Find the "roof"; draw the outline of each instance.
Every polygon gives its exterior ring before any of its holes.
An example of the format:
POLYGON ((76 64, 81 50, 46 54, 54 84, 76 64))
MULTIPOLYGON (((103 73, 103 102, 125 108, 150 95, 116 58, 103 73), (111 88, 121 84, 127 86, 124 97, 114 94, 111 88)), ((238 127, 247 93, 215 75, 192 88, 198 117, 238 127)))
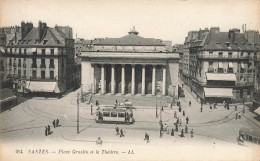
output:
POLYGON ((260 106, 255 110, 254 111, 255 113, 259 115, 260 115, 260 106))
MULTIPOLYGON (((37 46, 41 45, 46 46, 65 46, 65 39, 69 38, 61 31, 57 30, 54 28, 47 27, 47 29, 45 30, 43 38, 42 39, 39 43, 38 36, 39 32, 38 31, 38 27, 36 28, 32 28, 30 32, 25 36, 23 40, 19 40, 15 43, 14 41, 13 45, 16 46, 37 46)), ((15 38, 14 36, 12 40, 16 39, 15 38)))
POLYGON ((111 38, 99 39, 99 41, 96 41, 92 43, 95 45, 118 45, 141 46, 164 46, 166 45, 161 42, 163 41, 159 39, 149 38, 144 38, 133 33, 129 33, 131 34, 124 36, 120 38, 111 38))
POLYGON ((220 33, 216 33, 208 34, 207 37, 208 37, 206 41, 204 46, 200 49, 203 50, 230 50, 243 51, 252 50, 252 51, 260 49, 258 46, 259 45, 249 44, 245 37, 243 33, 234 33, 234 35, 235 35, 233 39, 230 38, 229 32, 218 32, 220 33))
POLYGON ((211 80, 224 81, 236 81, 236 78, 235 73, 206 73, 206 76, 207 80, 211 80))
POLYGON ((233 89, 231 88, 208 88, 204 87, 205 97, 218 97, 229 98, 233 97, 233 92, 232 94, 233 89))

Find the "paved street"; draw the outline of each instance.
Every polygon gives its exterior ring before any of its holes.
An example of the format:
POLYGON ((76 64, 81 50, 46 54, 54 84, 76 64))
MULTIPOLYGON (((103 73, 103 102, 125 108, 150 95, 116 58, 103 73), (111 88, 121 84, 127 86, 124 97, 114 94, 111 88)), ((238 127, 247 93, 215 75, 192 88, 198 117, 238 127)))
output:
MULTIPOLYGON (((14 144, 19 147, 20 143, 33 146, 35 142, 41 146, 52 145, 56 143, 66 146, 70 145, 73 147, 86 145, 91 146, 95 146, 95 141, 98 136, 102 138, 104 146, 110 146, 114 145, 125 148, 131 146, 138 148, 144 146, 152 151, 152 149, 157 147, 172 146, 174 150, 180 152, 182 148, 187 148, 192 151, 192 149, 198 146, 202 147, 208 150, 213 148, 216 153, 215 146, 222 150, 221 146, 230 147, 235 151, 239 151, 239 155, 234 157, 243 158, 251 157, 253 152, 257 152, 253 149, 260 147, 246 142, 244 146, 237 145, 236 138, 241 127, 260 128, 244 116, 238 120, 235 119, 235 112, 233 106, 228 110, 219 105, 212 111, 209 110, 209 105, 203 105, 203 112, 200 112, 200 105, 188 91, 185 86, 184 91, 186 98, 180 98, 181 105, 186 114, 184 117, 178 110, 176 106, 172 108, 165 108, 162 114, 163 123, 167 123, 170 129, 175 128, 173 123, 177 121, 174 118, 174 111, 177 111, 177 115, 182 121, 182 125, 174 136, 165 133, 161 139, 159 136, 159 118, 155 117, 155 106, 139 106, 135 104, 136 109, 133 110, 136 122, 131 125, 118 125, 125 131, 125 137, 121 138, 115 135, 115 124, 98 124, 94 122, 95 114, 90 115, 90 106, 85 103, 80 103, 80 133, 76 135, 76 116, 77 112, 76 99, 77 91, 72 92, 60 99, 33 98, 25 101, 19 105, 11 109, 1 113, 1 141, 6 145, 14 144), (188 126, 189 130, 194 129, 195 135, 192 139, 189 134, 185 134, 184 138, 179 137, 180 129, 185 128, 185 119, 188 115, 190 119, 188 126), (52 120, 59 118, 61 126, 54 129, 52 125, 52 120), (51 126, 52 134, 46 137, 44 131, 47 125, 51 126), (151 142, 148 144, 143 141, 145 132, 149 133, 151 142), (190 99, 192 103, 190 107, 188 104, 190 99)), ((250 117, 254 117, 247 109, 245 116, 250 117)), ((115 102, 108 95, 105 99, 115 102)), ((238 111, 242 111, 242 105, 238 105, 238 111)))

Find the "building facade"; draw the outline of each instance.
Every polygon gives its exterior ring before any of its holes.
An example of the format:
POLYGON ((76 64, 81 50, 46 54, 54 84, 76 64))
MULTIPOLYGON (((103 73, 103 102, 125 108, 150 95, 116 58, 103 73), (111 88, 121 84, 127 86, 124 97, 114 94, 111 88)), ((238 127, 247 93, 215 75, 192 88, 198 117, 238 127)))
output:
POLYGON ((105 94, 109 93, 113 95, 116 94, 126 94, 137 95, 135 94, 145 95, 149 94, 154 95, 158 94, 165 95, 169 95, 174 97, 178 97, 178 68, 179 54, 168 52, 165 44, 160 39, 144 38, 137 35, 139 34, 134 28, 126 36, 119 38, 113 38, 97 39, 92 43, 93 47, 91 51, 82 52, 81 56, 82 64, 82 82, 84 91, 90 91, 93 93, 98 93, 105 94))
POLYGON ((243 34, 237 29, 233 29, 228 32, 220 32, 218 27, 198 31, 198 36, 194 41, 190 42, 189 51, 189 66, 188 83, 192 91, 194 91, 200 99, 210 102, 216 101, 221 102, 224 100, 229 101, 234 101, 249 100, 253 97, 254 81, 255 77, 254 68, 254 61, 259 50, 259 44, 251 43, 248 42, 243 34))
POLYGON ((77 82, 80 84, 80 80, 76 80, 77 78, 75 74, 78 69, 74 60, 74 41, 72 35, 72 28, 65 26, 56 26, 53 28, 48 27, 46 23, 39 21, 38 27, 34 27, 32 23, 21 22, 21 26, 13 36, 8 39, 5 44, 1 46, 1 55, 4 60, 4 69, 5 77, 13 83, 13 89, 19 92, 26 93, 50 93, 59 94, 64 92, 68 89, 73 88, 77 82))

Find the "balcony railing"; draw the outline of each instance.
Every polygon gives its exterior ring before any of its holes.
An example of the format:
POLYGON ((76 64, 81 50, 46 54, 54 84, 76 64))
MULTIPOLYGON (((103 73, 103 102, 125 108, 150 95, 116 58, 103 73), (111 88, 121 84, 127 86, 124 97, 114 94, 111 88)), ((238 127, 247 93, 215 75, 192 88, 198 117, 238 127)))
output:
POLYGON ((37 64, 32 64, 32 68, 37 68, 37 64))
POLYGON ((230 56, 232 55, 210 55, 200 54, 199 53, 198 58, 205 59, 249 59, 249 56, 245 56, 235 55, 230 56))
POLYGON ((41 64, 40 67, 41 68, 46 68, 46 65, 45 64, 41 64))
POLYGON ((49 67, 50 68, 55 68, 55 65, 54 64, 50 64, 49 67))

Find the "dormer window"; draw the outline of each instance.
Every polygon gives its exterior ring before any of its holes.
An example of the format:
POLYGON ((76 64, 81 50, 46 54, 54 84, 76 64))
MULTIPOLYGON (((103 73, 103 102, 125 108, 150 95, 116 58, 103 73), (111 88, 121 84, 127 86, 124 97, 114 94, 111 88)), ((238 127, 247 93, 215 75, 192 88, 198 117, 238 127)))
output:
POLYGON ((227 45, 228 48, 230 46, 230 42, 228 42, 224 43, 227 45))
POLYGON ((27 39, 27 45, 31 40, 30 38, 28 41, 27 39))
POLYGON ((45 40, 44 39, 43 44, 45 44, 49 41, 47 40, 45 40))
POLYGON ((59 40, 56 40, 57 44, 60 44, 59 40))

